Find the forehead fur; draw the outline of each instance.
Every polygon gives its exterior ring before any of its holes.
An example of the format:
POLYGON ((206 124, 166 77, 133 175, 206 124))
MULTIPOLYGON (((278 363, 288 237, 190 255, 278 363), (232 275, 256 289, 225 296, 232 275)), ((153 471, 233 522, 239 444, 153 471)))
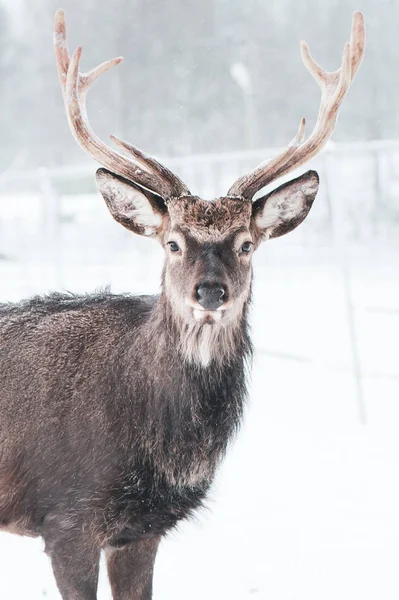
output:
POLYGON ((196 232, 202 236, 207 235, 211 237, 217 237, 239 227, 249 227, 251 215, 252 203, 243 199, 223 197, 210 201, 203 200, 198 197, 184 197, 182 198, 174 199, 168 203, 168 209, 172 227, 176 225, 183 229, 188 227, 192 233, 196 232))

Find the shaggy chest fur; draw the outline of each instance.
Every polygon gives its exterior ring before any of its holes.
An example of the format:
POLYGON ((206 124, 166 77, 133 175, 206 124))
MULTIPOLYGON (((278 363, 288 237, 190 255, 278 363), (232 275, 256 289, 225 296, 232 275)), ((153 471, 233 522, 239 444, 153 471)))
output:
POLYGON ((0 343, 1 429, 7 436, 0 435, 0 518, 5 527, 16 522, 31 533, 40 533, 50 518, 71 522, 89 522, 101 538, 116 545, 138 536, 167 530, 201 504, 228 443, 240 423, 245 395, 245 364, 251 350, 244 320, 241 336, 237 336, 228 360, 223 364, 211 359, 207 367, 189 364, 179 352, 180 332, 159 298, 104 295, 92 297, 54 296, 0 309, 0 343))

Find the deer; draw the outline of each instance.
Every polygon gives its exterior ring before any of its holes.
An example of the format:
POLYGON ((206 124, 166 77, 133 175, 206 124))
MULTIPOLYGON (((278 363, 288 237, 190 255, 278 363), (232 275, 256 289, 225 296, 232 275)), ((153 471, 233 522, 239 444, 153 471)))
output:
POLYGON ((70 129, 79 145, 102 166, 96 172, 97 185, 113 218, 133 233, 155 239, 165 249, 160 294, 152 296, 115 295, 108 291, 84 295, 54 293, 0 306, 0 526, 3 531, 42 538, 62 600, 96 600, 100 554, 104 552, 111 591, 115 600, 148 600, 152 598, 154 564, 160 542, 181 520, 189 518, 205 501, 219 465, 242 420, 247 394, 247 372, 253 356, 247 316, 251 300, 252 256, 263 241, 282 236, 297 227, 307 217, 319 188, 319 176, 313 169, 254 199, 265 186, 292 171, 319 153, 332 135, 340 107, 362 60, 366 41, 362 13, 354 12, 350 41, 345 45, 341 66, 336 72, 325 71, 314 61, 305 42, 300 43, 303 62, 322 90, 317 122, 310 136, 305 139, 305 119, 301 120, 297 134, 287 147, 233 183, 225 196, 208 201, 192 194, 184 182, 161 163, 126 141, 111 135, 118 151, 102 142, 91 129, 86 110, 86 95, 93 81, 123 60, 116 57, 83 74, 79 70, 82 47, 69 56, 64 11, 58 10, 55 17, 54 44, 60 84, 70 129))

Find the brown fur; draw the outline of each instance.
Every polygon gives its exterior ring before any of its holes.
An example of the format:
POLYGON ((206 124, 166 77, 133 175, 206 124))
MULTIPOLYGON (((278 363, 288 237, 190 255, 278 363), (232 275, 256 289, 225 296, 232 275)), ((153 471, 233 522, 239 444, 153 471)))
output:
POLYGON ((170 221, 170 229, 172 230, 177 226, 184 232, 188 232, 200 241, 220 240, 230 232, 241 227, 249 228, 252 209, 252 203, 242 199, 223 197, 210 201, 206 201, 199 198, 190 196, 171 200, 168 204, 168 210, 170 221))

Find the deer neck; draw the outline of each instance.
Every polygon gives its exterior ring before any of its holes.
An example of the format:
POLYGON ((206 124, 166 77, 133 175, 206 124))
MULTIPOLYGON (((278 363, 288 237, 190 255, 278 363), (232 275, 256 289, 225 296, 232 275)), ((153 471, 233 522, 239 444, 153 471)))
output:
POLYGON ((248 329, 248 311, 250 303, 250 297, 239 305, 233 316, 225 323, 222 318, 219 322, 211 323, 198 323, 194 319, 188 320, 177 314, 163 289, 154 307, 152 318, 153 335, 157 342, 159 348, 166 346, 173 347, 185 364, 194 366, 201 369, 218 368, 243 362, 251 351, 251 344, 248 329))

